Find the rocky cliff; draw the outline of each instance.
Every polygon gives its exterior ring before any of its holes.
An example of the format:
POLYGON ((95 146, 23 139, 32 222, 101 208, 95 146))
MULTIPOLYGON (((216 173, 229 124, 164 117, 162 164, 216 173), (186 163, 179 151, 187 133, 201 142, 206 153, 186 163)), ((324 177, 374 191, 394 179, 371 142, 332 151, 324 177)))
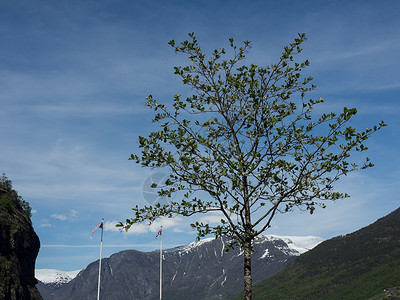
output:
POLYGON ((24 211, 14 193, 0 187, 0 299, 9 300, 18 300, 43 299, 35 287, 37 281, 34 276, 35 262, 40 246, 40 242, 38 237, 34 231, 28 214, 24 211))

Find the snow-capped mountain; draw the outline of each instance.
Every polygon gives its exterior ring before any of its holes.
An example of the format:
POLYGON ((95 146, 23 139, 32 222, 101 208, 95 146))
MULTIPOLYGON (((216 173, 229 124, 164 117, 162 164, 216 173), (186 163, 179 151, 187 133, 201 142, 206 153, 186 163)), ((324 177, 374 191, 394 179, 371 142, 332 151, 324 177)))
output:
POLYGON ((55 287, 60 286, 69 282, 75 278, 81 270, 69 271, 62 271, 54 269, 35 269, 35 275, 36 279, 46 284, 51 284, 55 286, 55 287))
MULTIPOLYGON (((254 245, 271 242, 278 241, 284 241, 286 245, 284 245, 279 249, 287 253, 285 254, 291 255, 298 256, 310 250, 325 240, 320 237, 316 236, 289 236, 267 235, 262 235, 257 237, 254 241, 254 245)), ((170 249, 166 249, 165 252, 177 252, 181 254, 186 253, 186 254, 201 246, 211 242, 216 239, 214 237, 210 237, 201 240, 197 242, 193 242, 189 244, 170 249)), ((223 246, 222 251, 225 245, 225 240, 221 239, 223 246)))
MULTIPOLYGON (((320 237, 314 236, 289 236, 267 235, 257 237, 254 243, 258 243, 268 241, 281 240, 285 242, 287 246, 286 252, 287 250, 293 255, 297 256, 306 252, 310 250, 325 240, 320 237)), ((280 250, 285 250, 284 248, 280 250)))
MULTIPOLYGON (((243 250, 239 247, 235 247, 228 252, 225 251, 225 246, 229 241, 225 238, 209 238, 196 242, 163 251, 163 299, 190 299, 194 300, 207 298, 214 299, 230 299, 242 289, 243 259, 243 250)), ((102 283, 101 290, 103 299, 138 299, 145 300, 154 298, 158 292, 159 279, 159 251, 141 252, 134 250, 126 250, 114 254, 102 260, 102 283)), ((313 236, 309 237, 277 236, 269 235, 259 237, 253 242, 255 251, 252 256, 253 264, 252 271, 254 284, 275 274, 301 254, 321 242, 321 238, 313 236)), ((97 295, 98 261, 90 264, 71 281, 56 288, 46 285, 37 286, 45 300, 82 299, 91 299, 97 295)))

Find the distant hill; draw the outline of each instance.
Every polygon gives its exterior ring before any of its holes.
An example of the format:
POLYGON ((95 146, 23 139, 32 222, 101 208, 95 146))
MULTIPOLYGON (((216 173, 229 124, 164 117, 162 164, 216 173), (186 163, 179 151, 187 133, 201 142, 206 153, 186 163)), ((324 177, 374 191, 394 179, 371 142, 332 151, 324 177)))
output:
POLYGON ((258 284, 254 288, 253 299, 308 299, 347 299, 351 300, 362 299, 387 299, 373 296, 381 295, 383 289, 400 286, 400 208, 370 225, 346 236, 340 236, 323 242, 312 250, 302 255, 276 275, 258 284))
MULTIPOLYGON (((230 299, 242 290, 243 266, 243 252, 237 247, 227 253, 223 249, 227 240, 210 238, 202 241, 179 247, 165 250, 163 257, 163 299, 183 300, 218 299, 230 299)), ((141 252, 134 250, 122 251, 102 260, 101 299, 138 299, 142 300, 159 299, 159 251, 147 252, 141 252)), ((292 237, 262 236, 256 240, 254 246, 256 251, 253 255, 253 270, 254 282, 258 282, 278 272, 302 253, 318 244, 323 239, 316 237, 292 237)), ((92 263, 78 274, 72 281, 60 285, 59 274, 53 271, 54 280, 46 276, 47 285, 40 282, 37 286, 45 300, 86 299, 97 299, 98 261, 92 263)))

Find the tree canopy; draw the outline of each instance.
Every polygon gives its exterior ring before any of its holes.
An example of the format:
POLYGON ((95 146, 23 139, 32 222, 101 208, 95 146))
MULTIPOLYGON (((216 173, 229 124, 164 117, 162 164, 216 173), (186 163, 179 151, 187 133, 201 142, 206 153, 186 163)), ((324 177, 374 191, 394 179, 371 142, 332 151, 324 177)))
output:
POLYGON ((359 162, 360 155, 353 158, 353 153, 366 151, 365 141, 375 132, 387 124, 383 122, 359 132, 349 124, 358 111, 354 108, 343 108, 341 113, 315 113, 314 107, 323 107, 323 99, 309 99, 306 94, 315 89, 312 77, 302 75, 302 71, 310 65, 308 60, 298 62, 296 58, 302 50, 301 45, 306 39, 305 34, 300 34, 286 47, 276 63, 267 66, 245 65, 244 60, 251 47, 250 41, 246 41, 239 47, 229 38, 229 49, 217 48, 208 57, 201 49, 195 35, 191 33, 188 40, 178 43, 173 40, 169 43, 175 51, 188 57, 189 65, 175 68, 175 74, 181 77, 183 84, 190 87, 194 94, 187 97, 176 94, 171 103, 157 101, 152 95, 148 96, 146 105, 155 111, 154 122, 160 124, 160 129, 151 133, 146 137, 139 137, 140 154, 132 154, 130 159, 144 167, 169 169, 170 175, 158 193, 171 198, 170 203, 133 208, 134 217, 118 225, 127 228, 138 222, 153 221, 161 216, 191 215, 216 211, 221 213, 221 222, 215 225, 199 222, 190 225, 198 230, 198 238, 210 234, 227 236, 245 249, 245 282, 248 289, 246 299, 251 299, 251 271, 246 269, 246 264, 250 265, 251 245, 254 238, 270 227, 274 216, 278 213, 290 212, 295 207, 313 212, 317 206, 324 207, 326 201, 344 198, 349 195, 334 188, 334 183, 341 177, 353 171, 373 167, 372 163, 368 157, 359 162))

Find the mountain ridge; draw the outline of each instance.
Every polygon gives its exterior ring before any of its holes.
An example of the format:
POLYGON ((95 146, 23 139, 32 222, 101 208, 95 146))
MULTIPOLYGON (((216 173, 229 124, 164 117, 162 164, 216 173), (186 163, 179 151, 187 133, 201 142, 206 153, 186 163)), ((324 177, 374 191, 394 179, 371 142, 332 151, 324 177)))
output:
MULTIPOLYGON (((228 242, 225 238, 211 238, 172 248, 163 250, 163 299, 228 299, 242 290, 242 277, 243 259, 241 250, 238 246, 226 253, 223 246, 228 242)), ((143 252, 135 250, 124 250, 102 259, 102 294, 105 299, 154 299, 158 298, 159 258, 159 251, 143 252)), ((254 266, 253 271, 255 283, 277 272, 299 255, 301 251, 322 241, 320 237, 298 238, 283 237, 287 242, 277 236, 263 236, 256 240, 254 244, 255 252, 253 256, 254 266)), ((97 291, 98 261, 90 264, 71 281, 58 287, 49 288, 42 283, 37 286, 46 300, 61 299, 75 299, 78 293, 80 299, 89 299, 94 297, 97 291)))

